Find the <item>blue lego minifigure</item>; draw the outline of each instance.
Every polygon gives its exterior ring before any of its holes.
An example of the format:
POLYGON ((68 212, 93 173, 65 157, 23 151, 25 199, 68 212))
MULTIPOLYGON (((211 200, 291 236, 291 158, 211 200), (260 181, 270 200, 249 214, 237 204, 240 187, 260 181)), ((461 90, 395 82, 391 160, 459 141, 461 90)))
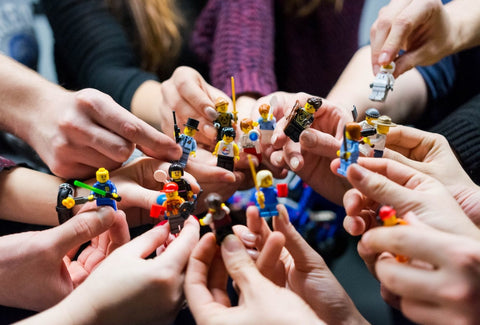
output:
POLYGON ((340 158, 340 166, 337 170, 338 173, 346 177, 347 170, 350 165, 357 162, 359 155, 359 142, 362 138, 361 133, 361 126, 357 123, 351 122, 346 124, 344 131, 344 138, 343 143, 338 152, 337 150, 337 154, 340 158))
POLYGON ((97 206, 109 206, 116 210, 117 210, 116 201, 119 197, 116 187, 109 179, 109 171, 102 167, 97 170, 96 175, 97 182, 93 184, 93 188, 97 189, 104 192, 108 195, 103 195, 99 194, 92 189, 92 190, 88 198, 89 201, 97 200, 96 201, 97 206))
POLYGON ((257 173, 256 178, 257 187, 256 198, 256 204, 259 209, 260 217, 269 217, 278 216, 278 212, 276 208, 278 204, 277 197, 286 197, 288 193, 288 189, 287 184, 278 184, 276 189, 273 185, 273 176, 271 172, 267 170, 262 170, 257 173))
POLYGON ((185 168, 187 164, 190 155, 196 157, 197 144, 194 138, 196 131, 198 131, 198 127, 199 121, 192 118, 188 118, 187 123, 183 126, 185 126, 183 134, 176 135, 176 140, 178 144, 182 147, 182 156, 178 162, 185 168))
POLYGON ((267 144, 267 145, 271 143, 271 138, 276 125, 276 120, 273 116, 271 110, 271 105, 266 104, 262 104, 259 108, 260 117, 257 121, 261 136, 260 140, 262 144, 267 144))

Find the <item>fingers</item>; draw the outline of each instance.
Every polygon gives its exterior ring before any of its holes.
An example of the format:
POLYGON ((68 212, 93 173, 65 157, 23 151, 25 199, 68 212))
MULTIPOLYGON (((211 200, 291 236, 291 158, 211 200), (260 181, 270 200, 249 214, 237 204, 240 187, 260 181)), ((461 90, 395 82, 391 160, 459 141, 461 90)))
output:
POLYGON ((262 250, 256 262, 257 267, 261 274, 279 286, 285 286, 285 268, 283 263, 280 259, 283 248, 285 244, 285 238, 283 234, 279 232, 272 232, 270 236, 268 237, 262 250))
MULTIPOLYGON (((109 97, 105 96, 101 93, 90 90, 77 93, 77 98, 80 104, 88 107, 94 121, 105 128, 100 134, 107 132, 115 134, 132 143, 138 144, 144 151, 148 155, 160 159, 170 160, 177 159, 181 153, 181 151, 172 139, 157 130, 121 107, 117 104, 109 97)), ((99 137, 97 142, 99 145, 95 147, 107 151, 106 155, 110 157, 114 157, 120 152, 122 155, 125 150, 120 147, 114 138, 110 138, 111 143, 107 145, 99 137)))
POLYGON ((259 237, 256 243, 257 249, 261 251, 267 238, 269 237, 272 231, 270 229, 265 219, 260 217, 258 208, 253 206, 248 207, 246 212, 247 224, 248 229, 253 233, 258 235, 259 237))
POLYGON ((208 311, 206 308, 214 305, 218 308, 226 308, 220 304, 216 304, 213 296, 208 287, 209 271, 215 257, 217 249, 214 234, 210 233, 203 236, 193 250, 189 260, 188 266, 186 273, 184 288, 186 297, 189 302, 189 306, 193 314, 200 317, 208 311))
POLYGON ((59 250, 59 254, 64 255, 73 248, 91 240, 93 238, 108 230, 115 223, 115 211, 109 207, 102 207, 96 210, 80 213, 63 224, 48 231, 55 234, 56 240, 55 247, 59 250))
POLYGON ((300 138, 300 142, 302 150, 318 155, 332 158, 332 159, 336 157, 336 153, 338 149, 341 145, 341 140, 337 139, 331 135, 314 129, 310 128, 301 133, 300 138))
POLYGON ((222 243, 221 250, 223 259, 227 270, 233 280, 240 289, 242 293, 245 297, 245 301, 248 301, 256 296, 258 290, 266 279, 262 277, 251 258, 246 251, 241 241, 234 235, 228 235, 222 243))
POLYGON ((115 219, 113 224, 109 230, 109 236, 110 242, 106 253, 109 254, 119 247, 126 243, 130 241, 130 236, 128 224, 126 220, 126 216, 124 212, 120 210, 115 212, 115 219))
POLYGON ((157 247, 158 247, 165 243, 170 233, 168 223, 164 223, 166 224, 156 226, 150 230, 139 236, 135 238, 125 245, 115 251, 114 254, 121 252, 124 254, 145 258, 155 251, 157 247))
POLYGON ((197 243, 199 239, 199 224, 196 218, 191 216, 184 222, 184 227, 177 238, 171 243, 168 246, 164 253, 157 257, 159 261, 158 263, 166 263, 175 273, 181 273, 186 265, 190 256, 190 254, 197 243))

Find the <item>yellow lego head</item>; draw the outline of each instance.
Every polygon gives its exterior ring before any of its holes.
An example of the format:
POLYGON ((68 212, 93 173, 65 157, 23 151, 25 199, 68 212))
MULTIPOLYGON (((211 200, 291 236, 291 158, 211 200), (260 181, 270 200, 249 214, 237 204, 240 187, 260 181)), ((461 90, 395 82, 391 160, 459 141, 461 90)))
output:
POLYGON ((221 113, 225 113, 227 112, 228 104, 227 100, 221 97, 217 98, 215 103, 215 107, 217 111, 217 112, 221 113))
POLYGON ((261 104, 259 108, 259 112, 261 116, 264 120, 268 119, 268 115, 270 111, 270 105, 266 104, 261 104))
POLYGON ((374 123, 376 125, 377 133, 382 134, 387 134, 389 131, 390 127, 394 127, 398 126, 394 123, 392 121, 390 117, 385 115, 381 115, 374 123))
POLYGON ((99 168, 96 173, 96 180, 101 183, 104 183, 108 181, 109 179, 109 173, 106 169, 102 167, 103 168, 99 168))
POLYGON ((181 178, 182 176, 182 172, 180 171, 173 171, 170 176, 171 176, 172 179, 176 180, 181 178))
POLYGON ((258 186, 264 188, 271 187, 273 183, 273 176, 271 172, 267 170, 262 170, 257 173, 256 180, 258 186))
POLYGON ((249 118, 244 118, 240 123, 240 127, 242 131, 242 132, 247 133, 251 130, 253 129, 253 120, 249 118))
POLYGON ((196 133, 197 130, 191 127, 187 126, 184 129, 184 133, 185 135, 193 137, 196 133))

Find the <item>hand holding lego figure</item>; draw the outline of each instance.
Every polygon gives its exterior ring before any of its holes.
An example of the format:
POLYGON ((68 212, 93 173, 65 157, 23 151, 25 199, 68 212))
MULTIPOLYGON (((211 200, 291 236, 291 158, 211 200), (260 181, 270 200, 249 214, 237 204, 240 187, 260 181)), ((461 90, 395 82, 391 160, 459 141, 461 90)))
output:
POLYGON ((280 287, 286 287, 298 295, 314 310, 317 315, 328 324, 353 323, 359 324, 367 323, 362 317, 347 294, 318 253, 306 242, 289 221, 289 215, 284 205, 278 205, 279 216, 273 217, 273 225, 275 232, 271 231, 266 221, 259 217, 258 209, 250 206, 247 211, 247 228, 243 226, 235 226, 234 231, 242 240, 247 249, 257 249, 256 266, 262 274, 280 287))
MULTIPOLYGON (((351 235, 359 235, 376 225, 376 212, 380 203, 394 206, 400 217, 411 211, 416 214, 421 221, 440 230, 473 237, 480 240, 480 231, 475 225, 465 214, 455 199, 441 183, 433 178, 414 169, 389 159, 360 158, 358 163, 350 166, 347 172, 347 178, 354 188, 346 192, 344 198, 344 204, 347 215, 344 221, 344 227, 351 235)), ((338 167, 339 161, 332 161, 332 170, 338 167)))
POLYGON ((448 319, 448 323, 474 323, 478 321, 480 307, 478 299, 474 298, 480 289, 480 273, 478 268, 480 257, 480 242, 467 237, 440 231, 421 222, 413 213, 409 213, 408 218, 410 225, 399 227, 382 227, 373 229, 364 234, 359 244, 359 252, 362 252, 364 260, 371 260, 375 262, 373 269, 382 286, 382 295, 386 301, 395 307, 400 308, 405 315, 415 322, 425 324, 441 323, 448 319), (410 256, 412 264, 398 263, 392 255, 383 252, 390 252, 396 255, 410 256))
POLYGON ((0 248, 2 259, 0 282, 3 289, 0 295, 0 303, 5 306, 21 308, 38 311, 51 307, 60 301, 80 285, 108 254, 130 240, 125 214, 121 211, 115 211, 108 207, 103 207, 96 210, 83 211, 62 225, 43 231, 18 233, 6 236, 0 238, 0 248), (90 241, 90 245, 84 249, 76 260, 73 259, 80 245, 90 241))
POLYGON ((301 323, 306 324, 324 324, 307 304, 299 297, 287 289, 279 287, 260 274, 251 258, 247 253, 240 240, 234 235, 228 235, 222 243, 221 250, 221 258, 218 257, 217 248, 213 234, 205 234, 191 254, 187 270, 184 289, 190 309, 194 315, 196 323, 200 325, 214 323, 223 324, 244 324, 248 323, 283 324, 301 323), (239 289, 240 293, 239 305, 231 308, 226 289, 227 275, 231 276, 239 289))
POLYGON ((184 231, 159 255, 150 259, 144 259, 153 253, 157 247, 162 246, 168 238, 169 228, 167 224, 156 227, 141 235, 119 248, 97 267, 87 280, 56 306, 23 322, 27 324, 52 323, 68 323, 75 319, 87 324, 108 323, 151 324, 171 324, 184 301, 183 286, 185 271, 189 257, 199 238, 199 227, 196 219, 191 217, 186 221, 184 231))
POLYGON ((397 66, 394 73, 395 77, 416 66, 427 66, 435 63, 444 57, 459 51, 480 44, 480 39, 477 32, 479 24, 478 19, 480 12, 476 0, 469 0, 453 1, 444 6, 440 0, 410 0, 401 2, 393 1, 380 11, 377 19, 371 27, 371 49, 372 65, 374 74, 378 73, 381 65, 385 65, 394 60, 397 66), (396 58, 400 50, 406 50, 403 54, 396 58))

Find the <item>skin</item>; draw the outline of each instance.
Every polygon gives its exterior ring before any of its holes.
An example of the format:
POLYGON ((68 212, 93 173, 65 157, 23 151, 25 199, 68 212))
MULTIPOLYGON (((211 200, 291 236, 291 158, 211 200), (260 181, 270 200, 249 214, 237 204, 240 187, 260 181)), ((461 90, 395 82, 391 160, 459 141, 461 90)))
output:
POLYGON ((68 91, 42 78, 35 72, 4 56, 0 56, 0 62, 3 68, 1 73, 5 82, 0 91, 3 99, 0 127, 5 131, 15 134, 32 146, 55 175, 66 178, 85 177, 95 172, 99 165, 109 169, 118 168, 132 153, 135 145, 148 155, 160 159, 170 160, 179 158, 182 150, 169 138, 118 105, 107 95, 92 89, 86 89, 76 92, 68 91))
POLYGON ((190 308, 198 324, 241 324, 261 322, 263 324, 291 324, 297 322, 304 324, 324 324, 315 314, 311 308, 299 297, 289 290, 279 287, 260 274, 251 258, 247 253, 241 241, 234 235, 228 235, 224 240, 220 249, 221 255, 217 253, 217 248, 213 234, 210 233, 202 237, 199 243, 192 253, 189 261, 184 289, 190 308), (230 306, 226 290, 227 274, 232 277, 240 291, 239 305, 234 307, 230 306))
POLYGON ((126 222, 125 215, 121 210, 116 212, 108 206, 97 209, 86 210, 60 226, 42 231, 26 232, 0 237, 0 247, 2 259, 0 263, 1 284, 4 289, 0 295, 0 301, 2 305, 38 311, 51 307, 64 298, 83 282, 96 267, 112 252, 118 247, 129 241, 128 226, 126 222), (75 261, 74 258, 80 245, 89 241, 89 245, 82 251, 75 261), (17 279, 28 279, 20 284, 17 279))
POLYGON ((256 249, 259 254, 253 254, 258 268, 262 274, 279 286, 287 288, 297 294, 308 303, 318 316, 328 324, 367 324, 356 308, 346 292, 329 269, 320 255, 312 249, 289 221, 288 213, 284 205, 278 205, 279 217, 273 217, 273 226, 274 232, 272 232, 264 219, 259 217, 257 208, 249 207, 247 211, 247 228, 243 226, 235 226, 234 231, 242 240, 245 246, 250 249, 256 249))
POLYGON ((118 323, 141 324, 151 323, 160 324, 171 324, 184 301, 183 292, 183 285, 188 259, 199 238, 199 225, 195 218, 191 217, 185 222, 185 226, 177 238, 171 242, 161 254, 153 258, 145 259, 159 247, 163 245, 169 237, 169 228, 168 223, 154 228, 129 242, 118 249, 112 254, 75 290, 64 300, 49 310, 22 321, 20 324, 36 324, 40 323, 59 324, 71 323, 88 324, 109 324, 118 323))
POLYGON ((424 66, 434 64, 444 57, 460 51, 480 44, 480 37, 477 32, 480 25, 479 19, 480 15, 480 10, 477 5, 478 3, 472 0, 453 1, 445 5, 439 0, 415 0, 403 1, 393 0, 385 7, 380 10, 377 20, 372 25, 370 35, 372 49, 371 53, 372 67, 375 74, 379 71, 380 66, 395 60, 396 66, 394 74, 395 78, 416 65, 424 66), (403 55, 396 57, 400 50, 406 51, 403 55))
POLYGON ((388 253, 382 253, 375 263, 375 272, 382 285, 384 293, 388 291, 387 299, 393 294, 399 307, 405 315, 415 322, 423 324, 475 324, 479 318, 478 293, 480 288, 479 275, 480 245, 478 241, 464 236, 439 231, 419 221, 414 214, 408 214, 409 226, 380 228, 370 230, 363 236, 361 242, 365 253, 378 255, 383 252, 390 252, 396 255, 400 254, 411 258, 417 263, 398 263, 392 255, 388 253))

